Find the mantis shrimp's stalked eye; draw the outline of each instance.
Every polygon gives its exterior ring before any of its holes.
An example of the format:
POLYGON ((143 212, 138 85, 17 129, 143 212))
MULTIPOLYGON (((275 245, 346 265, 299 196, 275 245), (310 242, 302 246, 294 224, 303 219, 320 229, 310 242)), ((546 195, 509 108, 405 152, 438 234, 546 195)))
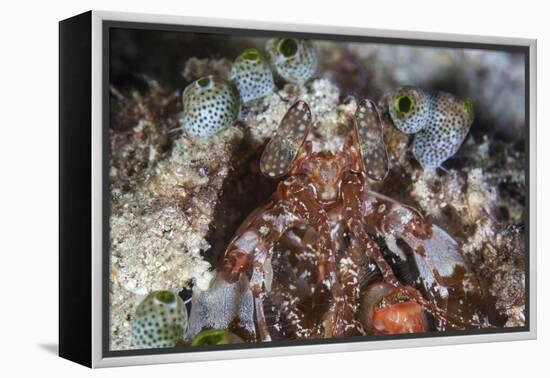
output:
POLYGON ((187 327, 188 319, 186 309, 180 297, 169 291, 158 291, 150 294, 138 305, 132 321, 132 325, 133 345, 138 348, 151 348, 174 347, 182 337, 187 327))
POLYGON ((409 87, 404 87, 398 89, 387 98, 390 116, 395 126, 401 131, 408 134, 416 134, 413 146, 413 154, 425 170, 431 170, 440 166, 443 162, 456 153, 463 142, 473 121, 474 116, 473 105, 469 99, 463 100, 446 93, 440 92, 428 94, 417 88, 409 87))
POLYGON ((247 49, 235 60, 230 73, 230 78, 237 88, 243 102, 248 102, 266 96, 274 91, 274 82, 272 73, 268 63, 264 59, 256 49, 247 49))
POLYGON ((224 128, 232 126, 237 119, 240 103, 239 94, 233 84, 221 78, 213 76, 205 76, 188 85, 183 92, 182 96, 183 108, 182 127, 189 135, 203 137, 211 135, 224 128))
MULTIPOLYGON (((423 307, 419 304, 411 299, 406 289, 402 288, 397 288, 386 283, 376 283, 367 288, 362 304, 363 312, 361 321, 367 330, 375 334, 386 334, 415 333, 426 332, 428 328, 426 319, 423 307)), ((408 290, 415 290, 409 287, 408 290)))
POLYGON ((388 158, 383 136, 382 123, 378 112, 374 103, 370 100, 365 99, 359 103, 355 116, 355 124, 361 155, 365 168, 365 173, 372 179, 382 181, 387 175, 389 169, 388 164, 388 158))
POLYGON ((219 345, 228 344, 241 343, 244 341, 236 335, 231 332, 227 330, 221 329, 212 329, 200 332, 192 341, 191 344, 193 346, 208 345, 219 345))
POLYGON ((317 54, 314 47, 310 41, 290 38, 283 38, 281 39, 269 39, 266 45, 266 52, 271 66, 274 72, 284 80, 291 83, 298 84, 302 84, 314 75, 316 71, 318 63, 317 54))
POLYGON ((290 170, 291 166, 307 136, 312 122, 312 116, 309 106, 303 101, 297 101, 292 105, 283 118, 275 134, 265 148, 260 160, 260 168, 263 174, 269 177, 276 178, 286 175, 290 170))
POLYGON ((411 87, 403 87, 395 91, 392 95, 388 97, 388 105, 391 118, 396 127, 403 132, 409 134, 416 133, 425 127, 430 111, 430 97, 420 89, 411 87))

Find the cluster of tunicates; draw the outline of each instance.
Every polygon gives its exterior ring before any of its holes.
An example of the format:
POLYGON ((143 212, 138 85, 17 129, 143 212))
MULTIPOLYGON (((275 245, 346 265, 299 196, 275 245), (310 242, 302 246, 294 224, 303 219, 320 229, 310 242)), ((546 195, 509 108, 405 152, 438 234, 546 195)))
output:
POLYGON ((443 162, 455 154, 462 144, 472 124, 474 115, 472 102, 468 99, 461 99, 444 92, 427 93, 416 87, 402 87, 391 93, 387 98, 387 104, 390 116, 396 128, 405 133, 415 135, 412 150, 415 157, 425 170, 432 170, 441 166, 443 162))
POLYGON ((201 77, 187 86, 182 93, 183 107, 182 127, 189 135, 199 137, 206 137, 233 125, 237 119, 241 105, 264 97, 274 92, 275 88, 275 78, 293 84, 302 85, 314 75, 317 69, 317 53, 311 41, 301 40, 292 38, 268 39, 266 46, 265 57, 256 49, 245 49, 235 60, 229 75, 229 80, 214 76, 201 77))
MULTIPOLYGON (((187 86, 182 94, 183 104, 182 128, 190 135, 196 137, 207 137, 234 124, 238 117, 241 105, 260 99, 274 92, 276 80, 302 85, 315 74, 318 64, 317 53, 311 41, 288 38, 268 39, 265 49, 265 56, 256 49, 245 49, 234 61, 228 80, 212 75, 201 77, 187 86)), ((405 133, 415 135, 412 150, 414 156, 425 170, 432 170, 440 167, 443 162, 455 154, 463 142, 473 122, 473 107, 470 99, 459 99, 450 94, 441 92, 427 93, 417 87, 401 87, 386 96, 390 116, 396 128, 405 133)))

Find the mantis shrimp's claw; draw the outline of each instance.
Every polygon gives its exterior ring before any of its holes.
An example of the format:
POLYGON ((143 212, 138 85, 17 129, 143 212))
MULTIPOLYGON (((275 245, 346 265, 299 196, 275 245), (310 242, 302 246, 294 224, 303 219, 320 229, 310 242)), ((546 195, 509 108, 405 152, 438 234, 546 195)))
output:
POLYGON ((256 334, 254 318, 253 296, 249 286, 249 282, 247 276, 242 274, 237 282, 228 282, 221 275, 217 275, 211 284, 209 289, 204 291, 194 291, 192 299, 192 305, 189 320, 189 327, 185 338, 192 341, 202 330, 209 329, 227 329, 231 328, 242 337, 249 339, 254 338, 256 334))

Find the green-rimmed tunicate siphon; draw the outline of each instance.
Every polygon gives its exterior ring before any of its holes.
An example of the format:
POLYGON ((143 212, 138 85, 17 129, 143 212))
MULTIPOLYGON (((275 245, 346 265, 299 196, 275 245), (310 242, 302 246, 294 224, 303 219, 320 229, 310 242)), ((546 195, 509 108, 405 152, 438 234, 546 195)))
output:
POLYGON ((474 116, 472 101, 468 99, 461 99, 445 92, 426 93, 420 89, 411 87, 404 87, 398 89, 386 97, 391 119, 396 127, 404 133, 415 134, 412 150, 415 157, 425 170, 432 170, 438 167, 446 160, 454 155, 462 144, 472 124, 474 116))
POLYGON ((274 72, 284 80, 290 83, 298 84, 302 84, 312 77, 316 73, 318 62, 317 53, 311 41, 291 38, 283 38, 279 39, 269 39, 266 45, 266 53, 271 66, 274 72))
POLYGON ((187 327, 188 322, 187 311, 181 298, 170 291, 156 291, 149 294, 138 306, 132 320, 132 338, 133 346, 141 349, 174 347, 182 337, 187 327))
POLYGON ((247 49, 236 58, 230 73, 230 79, 235 85, 243 102, 247 102, 264 97, 273 92, 275 87, 272 73, 268 63, 261 55, 257 49, 247 49))
POLYGON ((419 88, 409 87, 402 87, 393 92, 388 98, 389 113, 395 126, 401 131, 408 134, 416 133, 426 126, 430 112, 431 97, 419 88))
POLYGON ((188 85, 184 90, 182 96, 183 108, 182 127, 189 135, 202 137, 209 136, 223 129, 231 126, 236 122, 240 106, 240 101, 238 91, 232 83, 224 79, 211 75, 202 77, 188 85))
POLYGON ((211 329, 200 332, 191 342, 191 346, 212 345, 219 345, 228 344, 241 343, 244 341, 242 339, 233 333, 227 330, 221 329, 211 329))

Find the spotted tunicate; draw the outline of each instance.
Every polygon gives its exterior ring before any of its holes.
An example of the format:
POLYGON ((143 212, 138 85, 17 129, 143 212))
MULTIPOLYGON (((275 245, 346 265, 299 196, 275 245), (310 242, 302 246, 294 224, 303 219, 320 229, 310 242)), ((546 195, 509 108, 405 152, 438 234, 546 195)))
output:
POLYGON ((135 312, 132 322, 132 340, 134 347, 142 349, 151 348, 159 348, 174 347, 182 337, 187 327, 188 319, 186 309, 181 298, 175 294, 169 291, 157 291, 148 295, 138 306, 135 312))
POLYGON ((460 99, 448 93, 440 92, 428 94, 418 88, 404 87, 398 89, 386 98, 391 119, 396 127, 404 133, 415 134, 412 150, 415 157, 425 170, 432 170, 438 167, 446 160, 454 155, 462 144, 472 124, 474 116, 472 102, 468 99, 460 99))
POLYGON ((240 101, 238 92, 234 85, 228 81, 218 77, 210 75, 202 77, 188 85, 184 90, 182 96, 183 108, 182 127, 189 135, 203 137, 212 135, 220 130, 231 126, 236 122, 240 105, 240 101))
POLYGON ((230 74, 230 79, 235 85, 243 102, 248 102, 266 96, 274 91, 274 82, 272 73, 269 65, 256 49, 246 49, 242 54, 237 57, 232 67, 230 74))
POLYGON ((290 83, 298 84, 302 84, 312 77, 317 70, 318 60, 316 51, 311 41, 291 38, 283 38, 279 39, 269 39, 266 45, 266 53, 271 66, 274 72, 284 80, 290 83))

